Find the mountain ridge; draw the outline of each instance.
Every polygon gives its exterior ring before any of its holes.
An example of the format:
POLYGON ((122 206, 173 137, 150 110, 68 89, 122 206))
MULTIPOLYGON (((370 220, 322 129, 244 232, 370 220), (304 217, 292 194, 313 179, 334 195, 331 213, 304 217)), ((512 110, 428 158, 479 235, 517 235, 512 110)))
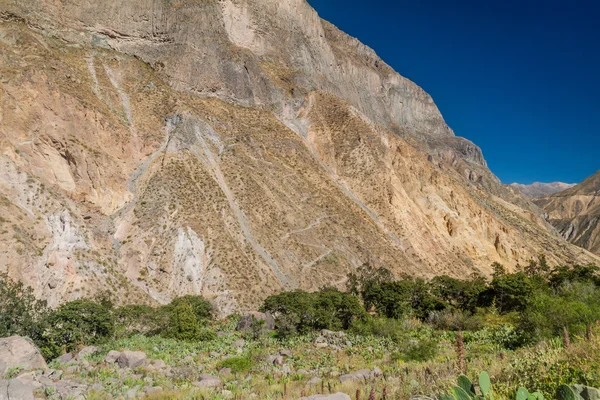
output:
POLYGON ((120 7, 105 1, 77 0, 68 4, 28 0, 0 4, 3 13, 0 67, 6 77, 2 82, 0 134, 1 163, 0 186, 2 214, 7 216, 0 239, 6 249, 0 258, 9 274, 28 283, 53 305, 68 300, 108 292, 116 301, 165 302, 180 294, 205 294, 224 314, 255 307, 266 295, 295 288, 313 290, 326 284, 343 286, 347 273, 365 262, 418 276, 490 274, 492 261, 514 268, 548 250, 549 262, 597 262, 597 257, 564 241, 542 217, 539 208, 507 188, 489 171, 479 147, 453 134, 429 95, 378 59, 373 51, 323 21, 305 1, 294 0, 209 1, 172 3, 137 0, 120 7))
POLYGON ((536 204, 546 212, 546 218, 561 234, 567 240, 596 254, 600 254, 600 170, 575 186, 555 194, 534 200, 536 204))
POLYGON ((519 193, 528 198, 537 198, 546 196, 561 192, 570 188, 576 185, 575 183, 554 182, 548 183, 539 182, 535 182, 531 184, 527 184, 513 183, 509 185, 509 186, 517 190, 519 193))

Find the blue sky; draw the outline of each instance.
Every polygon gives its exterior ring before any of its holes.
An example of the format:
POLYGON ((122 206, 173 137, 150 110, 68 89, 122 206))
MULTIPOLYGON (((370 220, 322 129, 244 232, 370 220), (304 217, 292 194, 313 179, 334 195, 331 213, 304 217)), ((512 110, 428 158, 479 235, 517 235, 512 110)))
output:
POLYGON ((492 171, 505 183, 518 182, 522 183, 559 181, 578 182, 600 169, 600 2, 585 1, 527 0, 455 0, 397 0, 308 0, 321 16, 371 47, 400 74, 414 81, 431 94, 447 122, 457 135, 468 138, 481 147, 492 171))

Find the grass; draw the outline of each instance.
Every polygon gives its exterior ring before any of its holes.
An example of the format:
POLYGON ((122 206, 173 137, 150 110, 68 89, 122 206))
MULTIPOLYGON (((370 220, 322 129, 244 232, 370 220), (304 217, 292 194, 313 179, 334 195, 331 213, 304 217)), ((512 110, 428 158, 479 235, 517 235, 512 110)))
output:
MULTIPOLYGON (((207 342, 185 342, 158 336, 148 337, 139 335, 110 341, 103 345, 100 352, 87 357, 94 369, 78 372, 81 379, 90 384, 101 383, 105 392, 91 395, 91 399, 103 399, 106 394, 116 397, 123 396, 132 388, 142 389, 147 386, 162 386, 163 392, 150 394, 147 399, 297 399, 302 396, 324 392, 343 392, 355 397, 357 389, 361 391, 361 398, 367 399, 372 387, 380 399, 385 388, 388 399, 406 399, 416 396, 435 396, 447 390, 455 384, 456 378, 454 343, 455 333, 434 330, 430 327, 413 323, 410 333, 411 341, 427 341, 433 338, 439 338, 438 352, 429 361, 409 361, 396 355, 405 345, 385 338, 348 334, 347 339, 353 344, 341 350, 315 348, 312 342, 317 333, 281 339, 268 335, 255 339, 234 330, 234 321, 218 323, 211 328, 222 333, 215 339, 207 342), (142 367, 132 371, 121 370, 116 366, 106 364, 101 361, 109 350, 143 350, 150 359, 162 359, 170 368, 169 374, 142 367), (375 367, 382 369, 383 377, 362 382, 340 383, 338 375, 375 367), (191 385, 203 373, 218 375, 221 368, 231 368, 233 373, 219 376, 223 383, 221 388, 199 390, 191 385), (291 350, 292 355, 284 360, 292 373, 284 373, 280 367, 269 364, 268 356, 277 354, 284 349, 291 350), (322 385, 308 386, 307 381, 315 375, 323 379, 322 385), (233 343, 243 337, 246 341, 242 348, 235 347, 233 343)), ((492 378, 495 393, 504 398, 513 398, 518 386, 526 386, 530 391, 541 390, 548 399, 552 399, 556 387, 562 383, 579 383, 600 387, 600 334, 589 340, 575 337, 569 349, 564 349, 560 340, 545 341, 533 347, 510 350, 493 343, 497 338, 484 330, 475 333, 465 332, 469 377, 474 378, 483 370, 487 370, 492 378)), ((50 365, 58 369, 66 366, 50 365)))

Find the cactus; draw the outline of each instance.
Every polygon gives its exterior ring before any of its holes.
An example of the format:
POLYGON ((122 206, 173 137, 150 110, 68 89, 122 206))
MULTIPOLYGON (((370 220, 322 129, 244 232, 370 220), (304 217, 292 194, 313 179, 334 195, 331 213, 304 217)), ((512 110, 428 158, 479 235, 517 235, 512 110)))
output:
POLYGON ((458 386, 461 388, 472 398, 476 395, 474 386, 469 378, 461 374, 458 378, 457 383, 458 381, 458 386))
POLYGON ((482 371, 479 376, 479 387, 482 393, 482 396, 485 397, 490 393, 491 383, 488 373, 486 371, 482 371))
POLYGON ((528 400, 529 398, 529 393, 527 389, 522 387, 520 387, 517 392, 516 396, 516 400, 528 400))
POLYGON ((578 400, 577 397, 578 397, 575 393, 569 386, 562 384, 557 388, 556 395, 556 400, 578 400))

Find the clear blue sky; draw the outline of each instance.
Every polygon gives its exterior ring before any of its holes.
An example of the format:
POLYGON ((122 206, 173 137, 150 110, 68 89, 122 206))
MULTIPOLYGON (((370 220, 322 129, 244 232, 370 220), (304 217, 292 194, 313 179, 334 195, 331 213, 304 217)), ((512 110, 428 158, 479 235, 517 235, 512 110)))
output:
POLYGON ((308 0, 321 16, 371 47, 400 74, 414 81, 431 94, 447 122, 457 135, 470 139, 481 147, 492 171, 505 183, 518 182, 522 183, 559 181, 578 182, 600 169, 600 2, 587 0, 562 1, 550 0, 408 0, 308 0))

